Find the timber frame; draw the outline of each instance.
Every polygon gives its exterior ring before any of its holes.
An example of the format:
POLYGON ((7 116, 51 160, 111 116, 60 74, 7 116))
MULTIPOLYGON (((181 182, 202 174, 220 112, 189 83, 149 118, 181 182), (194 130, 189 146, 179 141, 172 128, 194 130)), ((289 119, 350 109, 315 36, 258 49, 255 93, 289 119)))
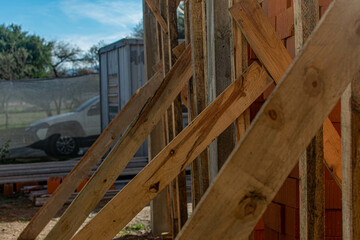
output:
POLYGON ((89 181, 48 234, 46 239, 112 239, 144 207, 153 200, 153 211, 165 211, 165 221, 153 219, 154 223, 164 226, 160 231, 165 239, 253 239, 252 231, 288 176, 300 160, 301 195, 300 212, 301 239, 319 239, 324 237, 324 207, 323 184, 324 164, 343 191, 343 232, 345 239, 360 239, 360 178, 358 149, 360 126, 360 68, 360 0, 334 0, 323 18, 319 21, 317 0, 293 0, 296 22, 295 30, 297 55, 294 61, 284 46, 257 0, 187 0, 183 2, 185 14, 185 42, 178 44, 176 16, 180 1, 164 0, 143 0, 144 10, 145 56, 147 83, 136 92, 43 207, 39 211, 17 239, 35 239, 65 203, 75 189, 112 146, 112 149, 89 181), (139 148, 150 134, 151 162, 88 223, 79 230, 85 219, 93 210, 139 148), (328 116, 340 97, 342 106, 342 137, 338 134, 328 116), (254 119, 250 120, 250 106, 273 84, 277 85, 254 119), (191 166, 192 217, 188 218, 185 168, 191 166), (188 108, 189 125, 182 130, 181 103, 188 108), (248 63, 248 44, 260 62, 248 63))

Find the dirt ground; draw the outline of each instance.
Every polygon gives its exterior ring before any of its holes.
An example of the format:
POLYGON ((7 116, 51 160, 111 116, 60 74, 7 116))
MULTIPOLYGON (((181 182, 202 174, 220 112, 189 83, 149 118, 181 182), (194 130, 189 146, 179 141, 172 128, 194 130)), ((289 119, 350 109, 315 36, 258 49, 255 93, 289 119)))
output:
MULTIPOLYGON (((0 194, 0 240, 11 240, 16 239, 34 215, 35 215, 39 208, 34 206, 31 201, 27 199, 24 195, 19 194, 11 197, 5 197, 0 194)), ((115 239, 119 240, 156 239, 160 239, 151 235, 150 222, 150 207, 145 207, 123 230, 118 233, 115 239)), ((65 209, 64 207, 56 217, 51 220, 51 221, 41 233, 37 239, 43 239, 58 220, 65 209)), ((91 213, 84 223, 84 225, 92 219, 100 208, 106 204, 106 202, 102 202, 93 213, 91 213)))

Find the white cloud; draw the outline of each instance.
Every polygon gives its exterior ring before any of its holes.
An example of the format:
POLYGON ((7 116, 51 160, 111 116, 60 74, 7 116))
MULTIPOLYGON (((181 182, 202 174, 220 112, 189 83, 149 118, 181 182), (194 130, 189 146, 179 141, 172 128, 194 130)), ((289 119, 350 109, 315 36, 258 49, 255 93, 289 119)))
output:
POLYGON ((78 18, 86 18, 94 20, 98 22, 106 25, 110 25, 120 27, 127 29, 131 29, 130 25, 131 26, 139 22, 142 17, 142 8, 141 1, 125 0, 97 0, 90 2, 87 0, 63 0, 60 4, 62 11, 68 16, 75 19, 78 18))

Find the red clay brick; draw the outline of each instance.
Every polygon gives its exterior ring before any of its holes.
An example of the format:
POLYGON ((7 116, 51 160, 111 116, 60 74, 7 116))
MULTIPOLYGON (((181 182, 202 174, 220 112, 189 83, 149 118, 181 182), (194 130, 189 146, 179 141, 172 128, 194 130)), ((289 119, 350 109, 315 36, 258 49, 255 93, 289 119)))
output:
POLYGON ((13 195, 14 191, 14 185, 12 184, 4 184, 3 194, 6 196, 8 196, 13 195))
POLYGON ((286 10, 278 15, 277 14, 276 23, 276 31, 280 38, 283 39, 290 37, 294 35, 294 14, 292 6, 291 8, 286 9, 286 10))
POLYGON ((270 85, 263 93, 264 100, 265 99, 267 99, 270 95, 275 87, 275 84, 274 83, 270 85))
POLYGON ((275 197, 273 201, 277 203, 285 205, 290 207, 297 208, 299 207, 299 182, 297 179, 291 178, 287 178, 284 183, 275 197))
POLYGON ((296 237, 299 237, 299 209, 286 206, 285 209, 285 234, 288 235, 296 237))
POLYGON ((251 121, 253 120, 263 104, 263 103, 258 102, 254 102, 250 107, 250 117, 251 121))
POLYGON ((329 171, 327 167, 324 167, 324 172, 325 180, 334 180, 334 178, 329 171))
POLYGON ((276 16, 285 11, 288 7, 288 0, 269 0, 268 7, 268 16, 271 17, 276 16))
POLYGON ((298 240, 299 238, 289 235, 281 234, 279 236, 279 240, 298 240))
POLYGON ((341 124, 337 122, 333 122, 333 125, 339 134, 340 136, 341 134, 341 124))
POLYGON ((333 0, 319 0, 318 2, 320 7, 321 6, 327 6, 325 7, 329 6, 332 1, 333 0))
POLYGON ((254 240, 264 240, 264 230, 254 230, 254 240))
POLYGON ((52 194, 57 188, 61 183, 61 177, 50 177, 47 181, 47 192, 50 194, 52 194))
POLYGON ((281 205, 277 204, 273 202, 271 203, 270 203, 263 216, 263 221, 266 229, 266 227, 281 233, 284 232, 284 211, 285 209, 283 205, 281 205))
POLYGON ((264 239, 267 240, 278 240, 279 238, 279 233, 276 231, 272 229, 265 226, 264 233, 264 239))
POLYGON ((257 57, 255 53, 252 49, 251 47, 247 49, 249 49, 249 59, 257 59, 257 57))
POLYGON ((325 236, 328 237, 338 237, 342 236, 342 211, 340 210, 326 210, 325 213, 325 236))
POLYGON ((293 36, 291 37, 286 39, 286 47, 289 53, 292 58, 295 58, 295 37, 293 36))
POLYGON ((289 175, 288 177, 292 178, 299 179, 299 164, 296 164, 296 165, 289 175))
POLYGON ((324 15, 328 8, 328 6, 321 6, 320 9, 320 18, 324 15))
POLYGON ((335 180, 325 180, 325 209, 342 209, 342 195, 340 187, 338 185, 335 180))
POLYGON ((264 223, 262 219, 261 218, 255 227, 254 230, 263 230, 264 228, 264 223))
POLYGON ((88 178, 87 178, 83 180, 76 189, 77 192, 80 192, 84 186, 85 186, 88 181, 88 178))
POLYGON ((275 31, 276 31, 276 16, 271 16, 273 17, 269 17, 269 20, 275 31))
POLYGON ((328 117, 329 117, 329 118, 332 122, 336 122, 340 123, 341 121, 341 105, 340 100, 339 100, 331 112, 328 117))

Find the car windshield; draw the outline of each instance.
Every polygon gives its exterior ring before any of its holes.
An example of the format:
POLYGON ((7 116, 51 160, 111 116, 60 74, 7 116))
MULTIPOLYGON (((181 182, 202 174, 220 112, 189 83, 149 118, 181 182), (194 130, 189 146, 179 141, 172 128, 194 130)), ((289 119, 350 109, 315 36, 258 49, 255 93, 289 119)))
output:
POLYGON ((90 105, 92 104, 100 98, 97 96, 93 98, 91 98, 91 99, 87 101, 76 109, 75 108, 74 112, 80 112, 82 111, 90 105))

